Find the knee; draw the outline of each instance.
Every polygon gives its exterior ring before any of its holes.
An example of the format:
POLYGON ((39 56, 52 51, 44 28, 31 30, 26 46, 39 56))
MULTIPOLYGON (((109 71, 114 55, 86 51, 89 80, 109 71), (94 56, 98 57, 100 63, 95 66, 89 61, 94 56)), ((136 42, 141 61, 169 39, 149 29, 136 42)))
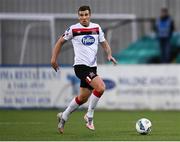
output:
POLYGON ((105 89, 105 84, 102 84, 98 86, 95 90, 101 94, 102 95, 104 93, 105 89))
POLYGON ((95 90, 100 93, 102 95, 104 93, 105 89, 105 87, 100 87, 95 90))
POLYGON ((105 90, 105 85, 102 85, 100 86, 95 89, 94 88, 93 94, 99 98, 102 96, 105 90))

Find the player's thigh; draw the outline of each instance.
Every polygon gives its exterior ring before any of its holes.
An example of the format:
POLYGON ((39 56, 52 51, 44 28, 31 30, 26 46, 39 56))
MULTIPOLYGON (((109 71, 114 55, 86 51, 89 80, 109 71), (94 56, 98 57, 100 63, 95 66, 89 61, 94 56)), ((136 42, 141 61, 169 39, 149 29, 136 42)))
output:
POLYGON ((90 84, 96 91, 103 92, 105 90, 105 86, 104 82, 101 77, 97 76, 94 78, 93 78, 90 84))
POLYGON ((87 100, 91 94, 92 92, 93 91, 87 88, 81 87, 80 88, 80 95, 78 96, 81 101, 87 101, 87 100))

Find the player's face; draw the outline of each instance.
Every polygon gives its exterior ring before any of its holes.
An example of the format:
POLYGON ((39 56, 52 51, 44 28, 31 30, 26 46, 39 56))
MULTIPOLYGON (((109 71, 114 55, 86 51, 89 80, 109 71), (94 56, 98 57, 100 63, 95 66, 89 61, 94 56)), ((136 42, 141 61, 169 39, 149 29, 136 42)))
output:
POLYGON ((78 16, 79 16, 79 20, 80 24, 86 27, 89 26, 90 19, 91 13, 90 15, 89 10, 84 10, 86 11, 79 11, 78 16))

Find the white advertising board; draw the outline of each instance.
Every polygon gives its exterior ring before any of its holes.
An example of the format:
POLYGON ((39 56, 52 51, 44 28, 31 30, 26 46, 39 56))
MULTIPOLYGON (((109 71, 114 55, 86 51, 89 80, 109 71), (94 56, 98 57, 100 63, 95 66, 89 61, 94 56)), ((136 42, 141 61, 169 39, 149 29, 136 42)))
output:
MULTIPOLYGON (((98 73, 103 79, 106 85, 106 90, 99 102, 98 108, 111 109, 150 109, 154 110, 159 109, 180 109, 180 66, 176 65, 119 65, 115 66, 109 65, 99 65, 98 68, 98 73)), ((72 67, 64 67, 60 69, 60 72, 55 72, 52 68, 48 67, 0 67, 0 108, 50 108, 55 107, 62 108, 66 107, 69 103, 75 96, 79 94, 79 79, 75 75, 72 67)), ((87 107, 87 102, 86 104, 81 107, 87 107)))
POLYGON ((180 66, 174 65, 148 65, 139 65, 141 66, 133 65, 125 66, 111 66, 107 67, 102 65, 99 70, 99 74, 105 79, 111 80, 114 85, 114 88, 106 91, 103 102, 101 101, 103 107, 109 108, 132 109, 153 109, 151 110, 158 109, 180 109, 180 76, 179 72, 180 70, 180 66))
POLYGON ((0 97, 0 107, 16 108, 20 108, 45 107, 49 108, 50 107, 56 107, 56 105, 59 107, 65 107, 66 105, 69 101, 69 99, 72 99, 71 95, 72 87, 72 83, 74 80, 77 81, 77 78, 73 78, 75 77, 72 68, 62 68, 62 71, 56 72, 51 68, 49 67, 38 67, 40 68, 34 67, 4 67, 0 68, 0 83, 1 89, 0 87, 1 92, 0 97))

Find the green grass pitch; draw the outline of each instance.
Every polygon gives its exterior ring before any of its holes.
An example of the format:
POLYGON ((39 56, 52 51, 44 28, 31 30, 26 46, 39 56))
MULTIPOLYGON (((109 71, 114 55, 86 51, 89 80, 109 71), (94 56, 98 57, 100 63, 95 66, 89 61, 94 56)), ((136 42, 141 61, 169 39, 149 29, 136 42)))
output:
POLYGON ((94 122, 96 129, 95 131, 90 131, 85 127, 85 123, 83 119, 85 112, 84 110, 78 111, 73 113, 70 118, 65 127, 65 131, 63 135, 57 132, 57 126, 56 115, 59 110, 0 110, 0 141, 37 141, 41 140, 42 141, 97 141, 142 141, 180 141, 180 111, 114 111, 108 111, 100 110, 95 112, 94 122), (152 124, 152 132, 148 135, 141 135, 136 132, 135 127, 135 123, 138 119, 144 117, 145 117, 151 120, 152 124))

